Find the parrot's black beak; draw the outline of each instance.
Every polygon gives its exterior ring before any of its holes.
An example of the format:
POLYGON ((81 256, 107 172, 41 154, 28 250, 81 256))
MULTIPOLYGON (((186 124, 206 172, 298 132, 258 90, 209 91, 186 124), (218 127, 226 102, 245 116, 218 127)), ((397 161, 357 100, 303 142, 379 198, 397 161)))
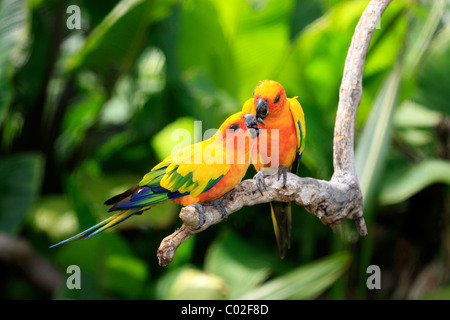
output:
POLYGON ((259 135, 260 131, 259 127, 258 126, 258 121, 255 115, 251 114, 246 114, 244 117, 245 124, 248 130, 251 134, 251 138, 255 138, 259 135))
POLYGON ((256 116, 258 120, 258 121, 262 121, 268 116, 269 112, 268 107, 267 100, 260 98, 257 99, 256 108, 256 116))
POLYGON ((265 125, 265 124, 263 120, 264 119, 258 118, 257 121, 257 123, 259 123, 263 125, 264 127, 265 125))

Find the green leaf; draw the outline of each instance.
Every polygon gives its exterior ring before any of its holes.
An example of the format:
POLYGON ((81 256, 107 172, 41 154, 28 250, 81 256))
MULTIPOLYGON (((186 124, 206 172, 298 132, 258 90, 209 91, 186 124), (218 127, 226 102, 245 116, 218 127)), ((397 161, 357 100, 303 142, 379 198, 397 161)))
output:
POLYGON ((5 0, 0 3, 0 125, 3 121, 12 95, 12 90, 11 77, 15 66, 23 62, 22 50, 26 43, 28 33, 29 20, 27 6, 27 1, 21 1, 5 0))
MULTIPOLYGON (((230 45, 225 39, 223 27, 220 23, 219 13, 211 1, 200 0, 200 1, 183 2, 182 15, 179 24, 179 39, 176 52, 180 72, 184 72, 192 68, 198 68, 200 65, 207 72, 209 77, 214 80, 215 84, 222 88, 226 88, 235 84, 231 81, 233 76, 235 65, 233 61, 230 45)), ((234 7, 237 2, 232 2, 230 7, 234 7)))
POLYGON ((230 232, 226 232, 219 237, 208 249, 205 259, 205 271, 218 275, 224 279, 228 286, 228 293, 227 298, 233 299, 244 294, 253 289, 267 279, 270 273, 270 256, 263 252, 253 245, 243 240, 235 234, 230 232))
POLYGON ((27 219, 38 232, 42 233, 46 233, 53 243, 69 237, 79 232, 79 227, 76 214, 67 196, 65 194, 61 195, 48 195, 41 197, 31 211, 27 219))
POLYGON ((239 297, 239 299, 257 300, 262 299, 314 299, 331 285, 341 276, 348 266, 350 259, 348 252, 340 252, 305 265, 298 268, 284 275, 271 280, 259 287, 239 297))
POLYGON ((81 271, 82 290, 80 290, 80 298, 87 299, 94 293, 88 291, 84 292, 87 288, 83 288, 85 278, 93 279, 96 285, 90 284, 91 290, 103 292, 114 292, 119 298, 126 299, 138 298, 143 291, 145 283, 149 276, 149 272, 144 261, 135 256, 133 252, 126 242, 118 235, 112 232, 103 232, 102 234, 87 239, 74 242, 50 249, 55 256, 57 264, 62 270, 66 270, 69 265, 76 265, 80 267, 81 271))
POLYGON ((437 159, 429 159, 423 161, 416 165, 406 168, 402 168, 389 170, 387 174, 380 192, 379 199, 381 205, 389 205, 399 203, 404 201, 428 186, 435 183, 443 183, 450 184, 450 162, 448 161, 437 159))
MULTIPOLYGON (((388 148, 390 144, 394 109, 399 92, 399 87, 402 73, 401 66, 397 64, 383 84, 377 95, 368 119, 365 124, 363 131, 357 145, 355 156, 355 164, 356 170, 364 200, 363 209, 366 222, 369 229, 372 225, 374 208, 374 201, 379 190, 379 186, 383 171, 387 160, 388 148)), ((361 254, 359 264, 360 268, 359 272, 362 273, 365 266, 369 264, 374 244, 371 231, 364 241, 366 249, 361 254)), ((365 289, 365 281, 361 279, 358 286, 360 292, 365 289)))
POLYGON ((406 76, 408 77, 412 76, 420 65, 426 53, 430 46, 430 44, 443 16, 446 12, 445 8, 447 0, 436 0, 432 2, 431 7, 425 20, 418 18, 415 21, 415 30, 413 29, 410 34, 415 37, 414 41, 406 53, 405 64, 406 65, 405 72, 406 76))
POLYGON ((448 41, 441 46, 436 46, 432 48, 434 49, 426 58, 420 67, 416 77, 418 85, 413 95, 413 99, 417 101, 421 104, 428 107, 446 114, 450 116, 450 110, 448 103, 450 96, 447 84, 450 82, 450 74, 448 71, 450 68, 450 59, 447 58, 450 56, 450 41, 448 41))
POLYGON ((226 1, 216 0, 210 1, 201 0, 184 2, 180 29, 180 39, 177 51, 181 73, 193 68, 203 68, 218 88, 225 90, 242 103, 248 98, 259 80, 270 78, 277 74, 280 63, 288 51, 290 35, 291 10, 294 4, 293 0, 281 1, 267 1, 256 3, 249 3, 249 1, 226 1), (270 45, 266 44, 270 41, 270 45))
MULTIPOLYGON (((245 1, 235 1, 235 10, 239 13, 235 15, 234 36, 229 40, 232 47, 233 58, 236 68, 236 72, 233 78, 239 79, 236 97, 242 102, 251 97, 251 93, 260 80, 271 78, 275 80, 287 54, 290 44, 290 30, 291 16, 294 4, 292 0, 278 1, 271 0, 252 4, 245 1)), ((222 7, 227 6, 233 2, 216 0, 218 11, 221 16, 224 11, 222 7)))
POLYGON ((42 180, 42 173, 44 169, 44 160, 41 155, 31 154, 22 154, 6 157, 0 160, 0 230, 4 230, 13 233, 18 232, 23 222, 27 212, 34 203, 38 195, 42 180))
POLYGON ((117 293, 127 299, 135 299, 142 293, 143 285, 148 277, 148 273, 146 265, 143 261, 130 255, 118 254, 112 254, 106 257, 105 266, 105 287, 109 290, 117 293), (127 288, 127 290, 123 290, 123 288, 127 288))
POLYGON ((416 17, 414 27, 410 30, 411 38, 415 39, 406 54, 406 64, 405 73, 407 77, 413 77, 418 84, 415 89, 412 95, 413 99, 426 106, 450 115, 448 104, 450 97, 447 84, 450 80, 450 75, 448 71, 450 67, 450 60, 448 59, 450 52, 450 43, 449 39, 450 27, 448 22, 445 18, 449 11, 448 6, 448 1, 442 0, 436 0, 428 4, 429 8, 425 5, 428 10, 426 18, 416 17), (442 23, 446 23, 446 28, 442 28, 442 32, 437 32, 442 23))
POLYGON ((356 170, 365 203, 366 204, 371 202, 378 183, 377 176, 378 178, 385 162, 387 149, 390 143, 394 109, 398 94, 401 77, 401 68, 398 64, 383 84, 372 107, 371 113, 359 140, 355 155, 355 162, 356 170))
POLYGON ((186 266, 167 273, 159 279, 156 290, 156 293, 159 299, 178 300, 195 300, 218 299, 223 299, 225 296, 227 288, 226 283, 219 276, 200 271, 191 267, 186 266))
POLYGON ((92 32, 87 39, 83 48, 68 60, 68 69, 73 70, 82 67, 92 68, 98 70, 106 70, 113 65, 121 65, 122 68, 129 69, 140 50, 147 30, 150 23, 154 22, 166 16, 170 7, 173 5, 173 1, 121 0, 114 8, 92 32))
POLYGON ((162 129, 151 139, 151 144, 160 160, 162 160, 174 152, 195 142, 203 140, 202 137, 202 130, 195 126, 195 119, 188 117, 182 117, 184 118, 179 118, 162 129))
POLYGON ((407 100, 396 110, 394 117, 394 123, 397 128, 407 128, 411 127, 426 128, 433 128, 442 119, 443 115, 440 113, 429 109, 422 105, 418 104, 413 101, 407 100))

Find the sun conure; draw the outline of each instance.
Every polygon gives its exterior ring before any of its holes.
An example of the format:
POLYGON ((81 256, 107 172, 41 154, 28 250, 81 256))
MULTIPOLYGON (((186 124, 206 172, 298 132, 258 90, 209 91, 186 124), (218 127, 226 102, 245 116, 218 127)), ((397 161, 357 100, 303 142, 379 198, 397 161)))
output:
POLYGON ((205 217, 200 204, 207 202, 216 206, 226 219, 228 213, 217 199, 235 187, 243 178, 250 164, 249 151, 259 132, 256 116, 239 112, 232 115, 225 121, 211 138, 186 147, 173 153, 156 166, 136 185, 106 201, 105 205, 112 205, 108 212, 117 212, 103 221, 84 231, 72 237, 52 246, 53 247, 71 240, 86 239, 122 222, 134 215, 138 215, 160 203, 170 200, 184 206, 195 205, 200 214, 200 227, 204 223, 205 217))
MULTIPOLYGON (((305 122, 303 110, 296 97, 287 98, 285 91, 281 84, 272 80, 264 80, 254 89, 253 98, 248 99, 244 104, 241 112, 255 114, 258 120, 266 123, 258 137, 256 147, 257 151, 252 156, 252 161, 257 173, 255 177, 260 193, 265 186, 264 177, 278 171, 279 177, 283 175, 283 186, 285 186, 288 172, 297 173, 299 163, 302 156, 305 144, 305 122), (272 137, 274 141, 275 145, 272 145, 272 137)), ((285 255, 285 243, 290 247, 291 209, 290 203, 282 202, 271 202, 271 213, 280 256, 283 259, 285 255)))

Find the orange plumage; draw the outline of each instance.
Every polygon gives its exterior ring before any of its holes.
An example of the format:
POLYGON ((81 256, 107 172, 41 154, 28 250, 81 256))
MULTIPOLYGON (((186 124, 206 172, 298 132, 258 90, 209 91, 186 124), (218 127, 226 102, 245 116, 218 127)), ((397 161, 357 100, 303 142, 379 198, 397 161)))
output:
MULTIPOLYGON (((296 98, 287 98, 285 91, 281 84, 272 80, 264 80, 254 89, 254 97, 246 101, 242 109, 242 113, 249 113, 254 114, 259 118, 263 120, 265 124, 257 140, 257 143, 252 151, 252 158, 253 164, 259 175, 268 175, 273 174, 276 170, 285 168, 293 173, 297 172, 298 164, 304 151, 305 131, 305 123, 303 110, 296 98)), ((290 203, 271 202, 271 207, 272 217, 280 255, 283 258, 285 254, 285 243, 290 244, 290 228, 291 214, 290 203)))

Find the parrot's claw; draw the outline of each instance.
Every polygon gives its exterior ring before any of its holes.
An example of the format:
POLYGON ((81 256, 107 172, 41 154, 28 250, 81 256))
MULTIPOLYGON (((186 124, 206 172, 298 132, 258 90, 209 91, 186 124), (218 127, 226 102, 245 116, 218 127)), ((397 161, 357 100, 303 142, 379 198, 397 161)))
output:
POLYGON ((201 229, 205 222, 206 222, 206 217, 203 208, 203 206, 198 203, 195 203, 195 204, 188 205, 191 206, 195 208, 199 214, 199 227, 198 225, 197 229, 201 229))
POLYGON ((206 206, 212 206, 216 207, 216 208, 221 214, 222 219, 226 221, 228 218, 228 213, 220 200, 213 200, 215 201, 211 201, 204 204, 206 206))
POLYGON ((266 186, 265 179, 266 175, 264 174, 262 170, 259 170, 257 174, 252 178, 256 180, 256 184, 258 189, 261 194, 262 196, 263 194, 263 188, 266 189, 267 189, 267 184, 266 186))
POLYGON ((283 177, 283 188, 287 187, 286 186, 287 178, 287 174, 289 171, 289 169, 285 166, 281 165, 281 167, 280 165, 277 171, 278 173, 278 181, 280 178, 282 174, 283 177))

